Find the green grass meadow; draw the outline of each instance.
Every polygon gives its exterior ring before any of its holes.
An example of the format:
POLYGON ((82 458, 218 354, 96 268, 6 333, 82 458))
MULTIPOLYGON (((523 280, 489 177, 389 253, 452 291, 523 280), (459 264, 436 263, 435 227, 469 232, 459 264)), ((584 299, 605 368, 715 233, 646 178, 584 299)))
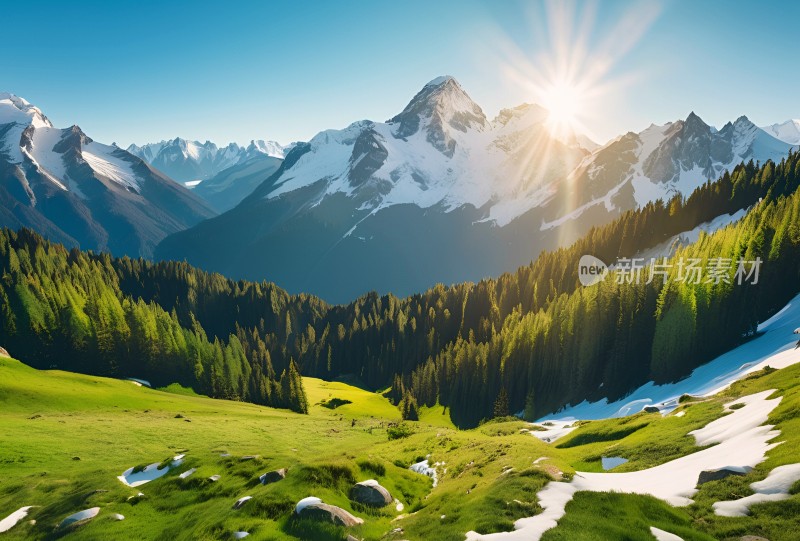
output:
POLYGON ((387 431, 401 421, 398 410, 382 396, 343 383, 304 378, 311 411, 308 416, 239 402, 209 399, 174 385, 158 391, 123 381, 56 371, 37 371, 13 360, 0 358, 0 520, 22 506, 35 505, 26 519, 0 537, 4 539, 151 540, 232 540, 235 531, 249 531, 251 540, 343 540, 349 534, 363 540, 461 541, 468 530, 486 533, 513 529, 514 520, 540 512, 536 493, 552 479, 568 479, 575 470, 601 471, 601 456, 622 456, 630 460, 613 471, 631 471, 656 465, 698 450, 688 433, 723 414, 723 404, 738 396, 775 388, 784 398, 769 420, 780 429, 783 443, 770 452, 767 460, 748 475, 703 484, 694 505, 676 509, 654 498, 619 494, 578 493, 557 527, 545 533, 543 540, 650 540, 649 526, 661 527, 688 540, 737 539, 743 535, 762 535, 771 541, 800 539, 800 494, 780 503, 756 505, 748 518, 716 517, 710 507, 715 501, 748 495, 750 483, 763 478, 776 466, 800 461, 800 366, 756 374, 713 398, 682 403, 683 417, 641 413, 627 418, 588 422, 551 446, 526 433, 527 422, 506 419, 469 430, 456 431, 443 407, 422 408, 420 422, 406 422, 410 436, 390 440, 387 431), (315 495, 364 519, 364 525, 349 528, 298 520, 292 513, 297 500, 315 495), (376 478, 405 508, 368 509, 347 498, 352 483, 376 478), (165 461, 185 452, 185 462, 162 477, 135 489, 116 479, 127 468, 165 461), (56 527, 69 514, 95 506, 102 508, 95 520, 63 531, 56 527), (408 470, 410 465, 426 457, 438 465, 439 484, 408 470), (258 475, 279 468, 289 468, 287 479, 264 487, 258 482, 258 475), (240 510, 231 507, 242 496, 253 496, 240 510), (177 476, 191 467, 198 470, 185 480, 177 476), (144 497, 128 499, 141 491, 144 497))

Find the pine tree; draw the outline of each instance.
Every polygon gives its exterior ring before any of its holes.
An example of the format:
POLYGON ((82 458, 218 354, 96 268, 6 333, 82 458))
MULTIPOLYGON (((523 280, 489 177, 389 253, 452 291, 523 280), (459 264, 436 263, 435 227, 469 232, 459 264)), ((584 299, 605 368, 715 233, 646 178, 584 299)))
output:
POLYGON ((502 417, 506 417, 510 415, 509 406, 509 400, 507 392, 504 386, 500 390, 494 403, 493 415, 495 418, 502 417))
POLYGON ((535 409, 534 391, 531 389, 528 393, 526 399, 524 412, 522 417, 527 421, 532 422, 536 420, 535 409))
POLYGON ((401 403, 401 415, 403 420, 419 421, 419 413, 417 401, 415 397, 409 392, 406 393, 401 403))

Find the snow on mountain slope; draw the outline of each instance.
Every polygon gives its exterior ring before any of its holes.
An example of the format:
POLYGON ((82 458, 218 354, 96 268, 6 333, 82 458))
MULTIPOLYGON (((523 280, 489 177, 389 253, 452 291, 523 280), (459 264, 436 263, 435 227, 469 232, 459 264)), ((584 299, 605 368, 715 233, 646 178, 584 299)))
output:
POLYGON ((203 268, 236 277, 270 278, 293 292, 312 292, 332 302, 345 302, 370 290, 406 295, 443 283, 478 280, 526 265, 543 249, 552 249, 578 239, 593 226, 603 225, 623 212, 658 198, 689 191, 743 160, 780 159, 791 148, 741 118, 717 131, 693 113, 683 120, 622 135, 599 148, 579 135, 554 137, 546 122, 549 113, 540 106, 526 104, 502 111, 491 121, 452 76, 443 76, 425 84, 398 114, 384 122, 360 120, 342 129, 326 130, 289 151, 279 169, 255 188, 251 195, 217 219, 165 240, 158 249, 159 258, 187 260, 203 268))
POLYGON ((800 119, 791 119, 782 123, 778 123, 767 126, 763 126, 761 129, 772 136, 784 142, 794 146, 800 145, 800 119))
POLYGON ((473 102, 455 79, 444 75, 426 84, 401 113, 384 123, 362 120, 342 130, 327 130, 312 138, 308 152, 274 182, 266 198, 278 197, 323 180, 325 187, 322 198, 338 193, 359 199, 362 205, 374 212, 393 205, 411 204, 424 208, 438 207, 447 212, 468 204, 482 211, 482 220, 504 226, 532 209, 555 203, 541 226, 546 230, 576 219, 593 206, 603 203, 609 213, 642 205, 658 198, 667 199, 677 193, 688 195, 699 186, 745 160, 780 160, 788 151, 790 146, 761 130, 744 116, 718 130, 692 113, 684 120, 650 127, 639 133, 628 133, 599 148, 579 134, 564 142, 551 135, 545 124, 548 111, 533 104, 502 111, 493 121, 487 120, 480 107, 473 102))
POLYGON ((701 233, 710 234, 731 224, 739 220, 746 215, 747 210, 742 209, 732 214, 723 214, 710 221, 699 225, 691 230, 682 232, 652 247, 635 254, 638 257, 648 261, 652 258, 670 257, 675 254, 678 248, 695 242, 698 240, 701 233))
POLYGON ((9 94, 0 94, 0 225, 13 228, 28 227, 55 241, 94 250, 109 250, 118 255, 150 256, 156 244, 166 236, 186 228, 214 215, 206 203, 148 166, 143 160, 120 148, 95 142, 77 126, 64 129, 55 128, 40 110, 22 98, 9 94))
POLYGON ((684 394, 699 396, 709 396, 715 394, 733 382, 765 367, 782 368, 800 362, 800 349, 795 348, 797 337, 794 332, 800 317, 800 294, 772 317, 759 325, 758 330, 763 334, 695 369, 690 376, 676 383, 662 385, 646 384, 621 400, 610 403, 606 400, 590 403, 585 401, 577 405, 568 407, 539 421, 556 420, 565 421, 601 419, 626 416, 639 412, 646 406, 654 405, 666 414, 677 407, 679 398, 684 394))
POLYGON ((85 145, 81 155, 92 168, 100 174, 128 188, 135 190, 139 190, 139 182, 135 174, 132 169, 132 165, 130 161, 123 159, 124 151, 116 147, 105 145, 92 141, 85 145))
POLYGON ((29 157, 37 167, 41 173, 60 188, 64 190, 68 190, 68 184, 65 165, 63 161, 61 153, 55 152, 54 148, 62 139, 64 135, 62 130, 51 127, 43 127, 34 130, 31 139, 32 145, 30 149, 23 149, 23 153, 29 157))
MULTIPOLYGON (((716 179, 726 170, 730 170, 743 161, 753 160, 762 163, 769 159, 778 162, 789 152, 790 146, 757 127, 747 117, 742 116, 718 130, 702 121, 694 112, 684 120, 668 123, 662 126, 652 125, 639 133, 630 132, 615 139, 593 152, 567 179, 573 208, 594 200, 599 200, 614 190, 620 193, 613 198, 611 207, 626 210, 635 206, 642 206, 657 199, 666 200, 677 194, 687 195, 707 181, 716 179)), ((581 214, 572 211, 575 219, 581 214)))
POLYGON ((0 124, 14 123, 26 125, 32 125, 36 128, 47 127, 52 127, 51 123, 38 108, 32 105, 24 99, 9 93, 4 92, 0 92, 0 124))
POLYGON ((402 112, 385 123, 362 120, 342 130, 326 130, 309 141, 310 149, 274 183, 275 187, 266 197, 274 198, 323 180, 326 185, 325 195, 341 194, 364 197, 366 206, 374 212, 393 205, 411 204, 424 208, 439 206, 446 212, 465 205, 485 209, 484 218, 503 226, 526 211, 543 203, 554 191, 552 184, 567 175, 590 152, 575 142, 568 145, 552 137, 545 125, 547 111, 535 105, 525 105, 502 112, 490 123, 478 105, 473 102, 453 77, 438 77, 425 85, 402 112))

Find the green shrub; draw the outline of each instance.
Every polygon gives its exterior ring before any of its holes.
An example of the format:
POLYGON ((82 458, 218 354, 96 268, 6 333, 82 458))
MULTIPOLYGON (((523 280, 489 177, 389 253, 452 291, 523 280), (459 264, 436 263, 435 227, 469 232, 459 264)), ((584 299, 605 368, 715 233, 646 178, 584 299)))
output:
POLYGON ((408 437, 414 433, 412 428, 408 424, 404 423, 399 423, 391 425, 387 428, 388 440, 394 440, 408 437))

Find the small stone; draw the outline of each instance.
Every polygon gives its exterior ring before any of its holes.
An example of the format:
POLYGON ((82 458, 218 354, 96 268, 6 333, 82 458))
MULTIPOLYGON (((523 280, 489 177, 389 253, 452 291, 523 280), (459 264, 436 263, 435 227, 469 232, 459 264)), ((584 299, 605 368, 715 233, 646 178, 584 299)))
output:
POLYGON ((752 471, 752 468, 746 467, 725 467, 720 469, 700 471, 697 483, 698 486, 711 481, 721 480, 731 476, 743 476, 752 471))
POLYGON ((286 478, 287 472, 287 468, 283 468, 276 470, 262 474, 259 479, 262 485, 266 485, 280 481, 286 478))
POLYGON ((324 503, 320 501, 302 506, 301 510, 297 514, 300 518, 332 523, 338 525, 348 527, 363 524, 363 519, 354 516, 347 511, 338 507, 324 503))

